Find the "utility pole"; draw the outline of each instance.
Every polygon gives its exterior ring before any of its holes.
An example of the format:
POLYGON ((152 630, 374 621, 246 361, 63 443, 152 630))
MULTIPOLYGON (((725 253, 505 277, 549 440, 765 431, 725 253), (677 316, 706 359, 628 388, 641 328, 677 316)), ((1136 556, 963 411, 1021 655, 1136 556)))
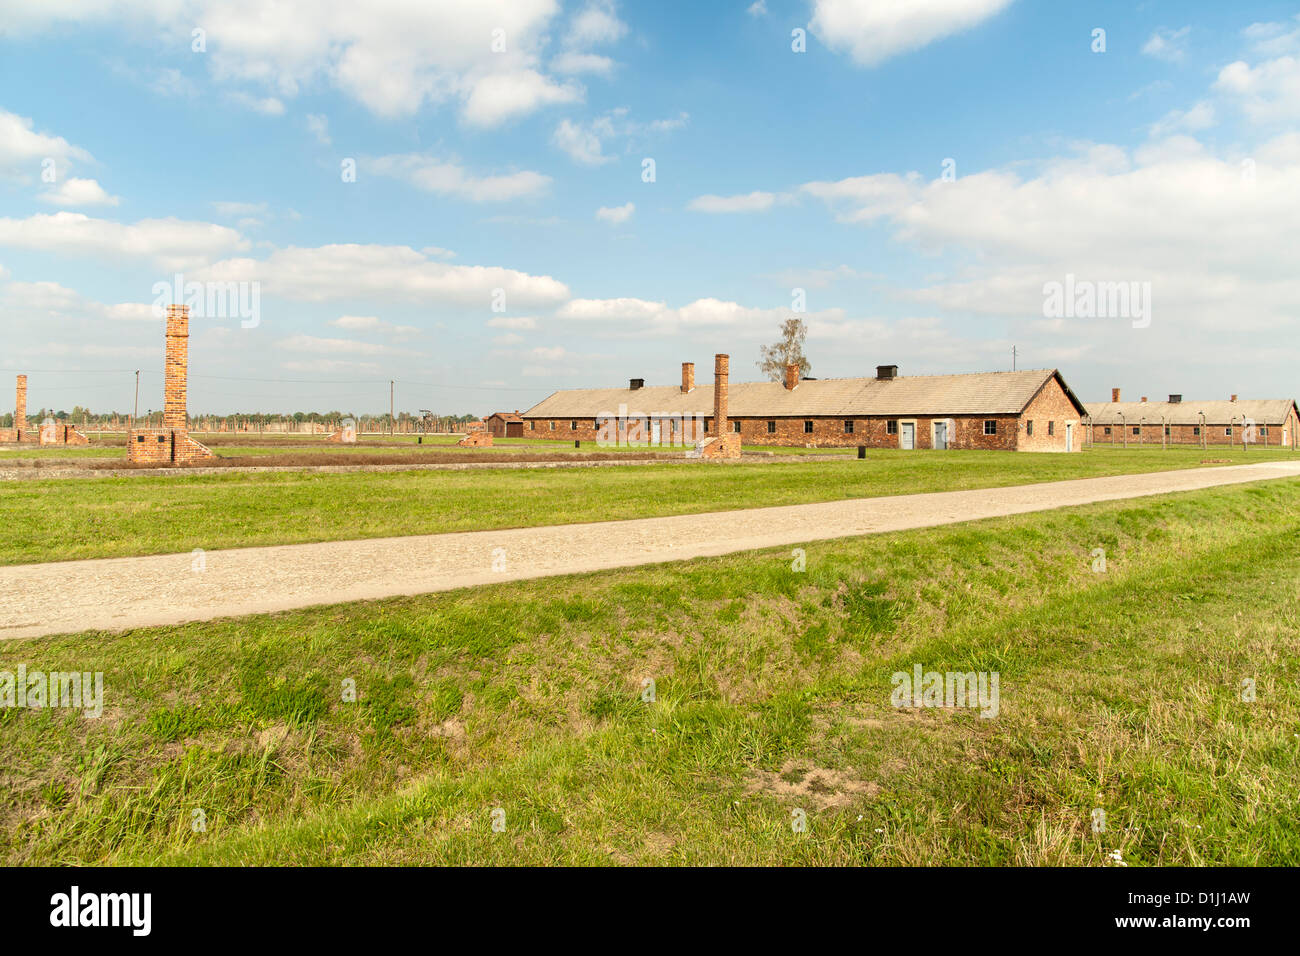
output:
POLYGON ((394 381, 390 379, 390 435, 395 435, 394 401, 394 381))
POLYGON ((134 408, 131 425, 132 429, 134 426, 134 422, 138 416, 138 400, 139 382, 140 370, 135 370, 135 393, 134 408))

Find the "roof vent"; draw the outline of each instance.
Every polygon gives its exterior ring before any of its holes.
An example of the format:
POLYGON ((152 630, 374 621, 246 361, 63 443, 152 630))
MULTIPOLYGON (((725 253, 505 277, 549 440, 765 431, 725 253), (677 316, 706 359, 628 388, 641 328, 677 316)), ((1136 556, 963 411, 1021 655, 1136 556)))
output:
POLYGON ((1175 404, 1182 402, 1182 394, 1169 394, 1169 403, 1175 404))
POLYGON ((638 390, 644 387, 644 379, 640 378, 634 378, 630 380, 629 390, 638 390))
POLYGON ((896 378, 898 374, 898 365, 878 365, 876 377, 878 380, 887 381, 896 378))

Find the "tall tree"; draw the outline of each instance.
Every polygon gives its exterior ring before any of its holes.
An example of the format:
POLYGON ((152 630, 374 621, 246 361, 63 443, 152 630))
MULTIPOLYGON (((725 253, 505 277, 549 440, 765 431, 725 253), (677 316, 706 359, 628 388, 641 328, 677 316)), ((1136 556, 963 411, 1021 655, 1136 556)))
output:
POLYGON ((807 329, 801 319, 791 317, 781 324, 781 339, 777 343, 760 347, 760 359, 756 364, 760 371, 772 381, 780 382, 784 380, 785 371, 787 364, 798 364, 800 368, 800 378, 806 377, 811 370, 811 365, 803 352, 807 329))

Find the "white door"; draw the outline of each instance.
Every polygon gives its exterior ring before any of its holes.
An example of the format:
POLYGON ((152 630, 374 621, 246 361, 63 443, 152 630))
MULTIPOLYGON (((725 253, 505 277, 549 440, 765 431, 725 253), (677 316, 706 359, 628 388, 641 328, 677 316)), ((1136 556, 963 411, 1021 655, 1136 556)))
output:
POLYGON ((914 423, 900 423, 900 445, 902 449, 910 450, 915 448, 915 427, 914 423))
POLYGON ((661 423, 659 419, 651 419, 651 447, 658 447, 660 444, 660 429, 661 423))
POLYGON ((1073 423, 1065 423, 1066 435, 1066 451, 1069 452, 1073 451, 1073 423))
POLYGON ((947 423, 944 421, 934 423, 934 448, 938 450, 942 450, 947 448, 947 423))

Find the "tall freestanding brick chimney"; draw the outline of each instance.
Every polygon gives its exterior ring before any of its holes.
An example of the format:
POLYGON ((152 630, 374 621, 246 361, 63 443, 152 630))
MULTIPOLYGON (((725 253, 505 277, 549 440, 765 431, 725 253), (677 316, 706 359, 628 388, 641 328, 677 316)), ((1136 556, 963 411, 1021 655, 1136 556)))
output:
POLYGON ((16 391, 14 425, 15 430, 23 431, 27 429, 26 405, 27 395, 27 376, 19 373, 16 377, 16 391))
POLYGON ((694 377, 694 362, 684 362, 682 365, 682 377, 681 392, 688 393, 694 390, 695 386, 694 377))
POLYGON ((784 383, 784 387, 788 390, 792 390, 799 384, 800 378, 800 365, 796 363, 790 363, 785 366, 784 383))
POLYGON ((1112 388, 1112 403, 1119 403, 1121 400, 1121 389, 1116 387, 1117 388, 1112 388))
POLYGON ((714 408, 714 434, 720 437, 728 434, 728 394, 729 354, 720 353, 715 355, 714 408))
POLYGON ((173 304, 168 307, 165 340, 165 382, 163 427, 185 429, 187 425, 187 361, 188 339, 188 306, 173 304))

